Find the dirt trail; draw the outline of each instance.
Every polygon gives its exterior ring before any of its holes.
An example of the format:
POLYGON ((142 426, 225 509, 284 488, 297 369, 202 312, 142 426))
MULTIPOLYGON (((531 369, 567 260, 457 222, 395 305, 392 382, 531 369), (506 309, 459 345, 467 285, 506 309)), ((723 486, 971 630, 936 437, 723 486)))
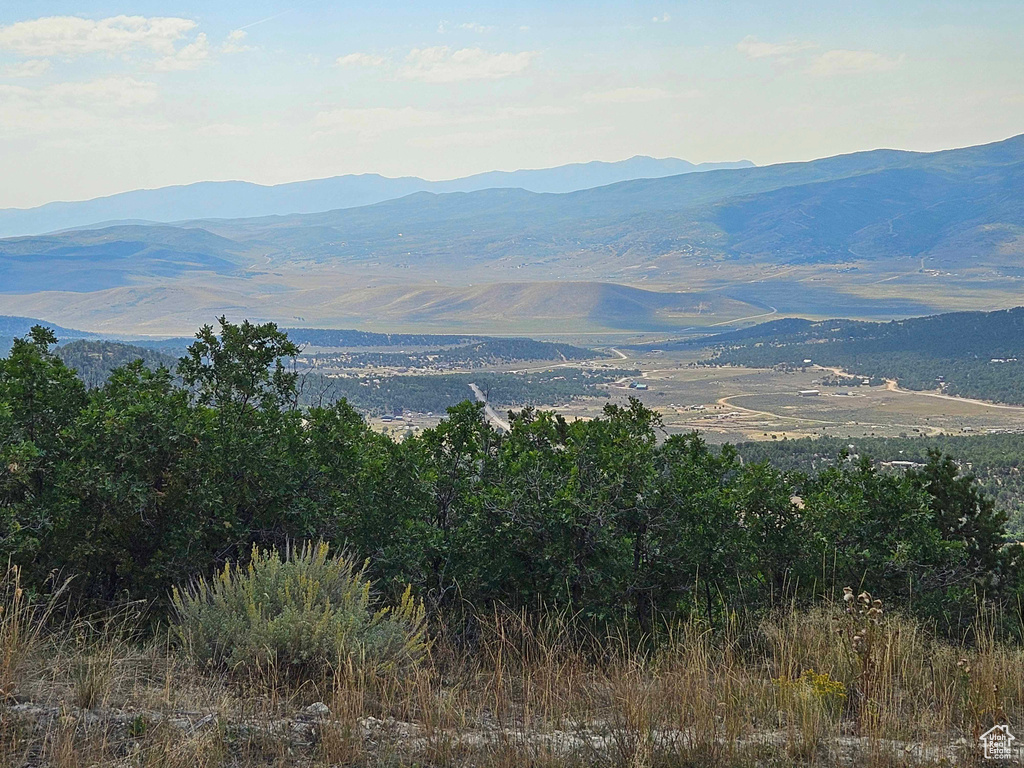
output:
POLYGON ((1024 406, 1017 406, 990 402, 977 399, 948 395, 940 393, 910 390, 899 387, 896 380, 886 379, 886 390, 893 392, 903 394, 935 398, 976 405, 996 409, 1019 411, 1024 411, 1024 406))
MULTIPOLYGON (((995 403, 977 399, 932 392, 906 389, 899 387, 897 380, 893 379, 886 379, 885 389, 891 392, 915 396, 937 398, 957 402, 976 405, 989 408, 1005 410, 1024 411, 1024 406, 1019 406, 995 403)), ((815 365, 816 368, 829 371, 839 376, 859 376, 856 374, 852 374, 838 367, 815 365)))
MULTIPOLYGON (((792 393, 787 391, 782 392, 754 393, 740 393, 719 398, 716 403, 722 406, 735 409, 742 412, 746 415, 758 416, 774 419, 825 425, 839 426, 850 422, 830 421, 800 416, 784 415, 767 411, 751 409, 731 402, 732 398, 755 396, 787 395, 792 393)), ((928 437, 943 434, 943 430, 939 427, 927 424, 910 424, 896 423, 882 424, 866 422, 859 422, 858 426, 880 428, 891 426, 929 430, 928 437)))

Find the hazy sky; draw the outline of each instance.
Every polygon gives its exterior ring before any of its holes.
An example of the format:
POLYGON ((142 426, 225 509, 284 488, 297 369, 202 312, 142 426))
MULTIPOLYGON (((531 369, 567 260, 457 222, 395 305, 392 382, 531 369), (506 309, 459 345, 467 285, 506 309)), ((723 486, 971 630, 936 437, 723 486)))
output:
POLYGON ((0 14, 0 207, 23 206, 206 179, 243 179, 267 183, 360 172, 447 178, 493 169, 512 169, 636 155, 675 156, 698 162, 747 158, 760 164, 802 159, 882 146, 926 150, 988 142, 1024 131, 1024 1, 944 0, 716 2, 394 2, 134 0, 130 3, 3 0, 0 14))

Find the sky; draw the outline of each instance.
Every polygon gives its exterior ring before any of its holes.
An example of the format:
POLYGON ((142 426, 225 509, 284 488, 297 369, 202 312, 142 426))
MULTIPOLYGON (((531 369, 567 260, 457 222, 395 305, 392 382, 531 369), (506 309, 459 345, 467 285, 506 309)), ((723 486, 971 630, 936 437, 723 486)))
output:
POLYGON ((748 159, 762 165, 882 147, 925 151, 992 142, 1024 131, 1024 1, 944 0, 716 2, 428 2, 236 0, 3 1, 0 14, 0 207, 22 207, 202 180, 240 179, 268 184, 352 173, 451 178, 475 173, 647 155, 700 162, 748 159))

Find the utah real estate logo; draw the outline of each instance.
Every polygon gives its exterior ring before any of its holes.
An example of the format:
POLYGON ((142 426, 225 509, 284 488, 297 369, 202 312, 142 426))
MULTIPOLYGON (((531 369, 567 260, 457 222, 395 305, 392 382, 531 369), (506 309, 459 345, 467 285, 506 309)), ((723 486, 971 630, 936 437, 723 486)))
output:
POLYGON ((1008 725, 1002 724, 993 727, 981 735, 979 739, 983 746, 985 759, 1010 759, 1012 755, 1012 743, 1017 738, 1011 733, 1008 725))

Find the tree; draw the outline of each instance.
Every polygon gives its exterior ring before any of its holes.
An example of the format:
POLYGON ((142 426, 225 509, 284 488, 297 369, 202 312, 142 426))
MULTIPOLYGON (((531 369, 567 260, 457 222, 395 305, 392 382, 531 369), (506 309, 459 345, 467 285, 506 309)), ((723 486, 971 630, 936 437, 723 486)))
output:
POLYGON ((297 373, 286 371, 282 358, 296 356, 300 349, 273 323, 255 325, 246 320, 240 325, 231 324, 223 315, 218 320, 221 335, 215 335, 212 326, 206 325, 196 335, 196 339, 178 365, 178 372, 187 386, 193 388, 198 403, 219 407, 235 406, 245 409, 256 408, 269 409, 294 406, 297 394, 296 385, 297 373))
POLYGON ((9 357, 0 361, 0 555, 34 567, 42 574, 47 572, 46 561, 36 562, 33 555, 41 550, 64 501, 55 484, 55 477, 73 444, 69 429, 87 400, 85 387, 50 349, 58 341, 52 331, 37 325, 32 328, 27 338, 15 338, 9 357))

